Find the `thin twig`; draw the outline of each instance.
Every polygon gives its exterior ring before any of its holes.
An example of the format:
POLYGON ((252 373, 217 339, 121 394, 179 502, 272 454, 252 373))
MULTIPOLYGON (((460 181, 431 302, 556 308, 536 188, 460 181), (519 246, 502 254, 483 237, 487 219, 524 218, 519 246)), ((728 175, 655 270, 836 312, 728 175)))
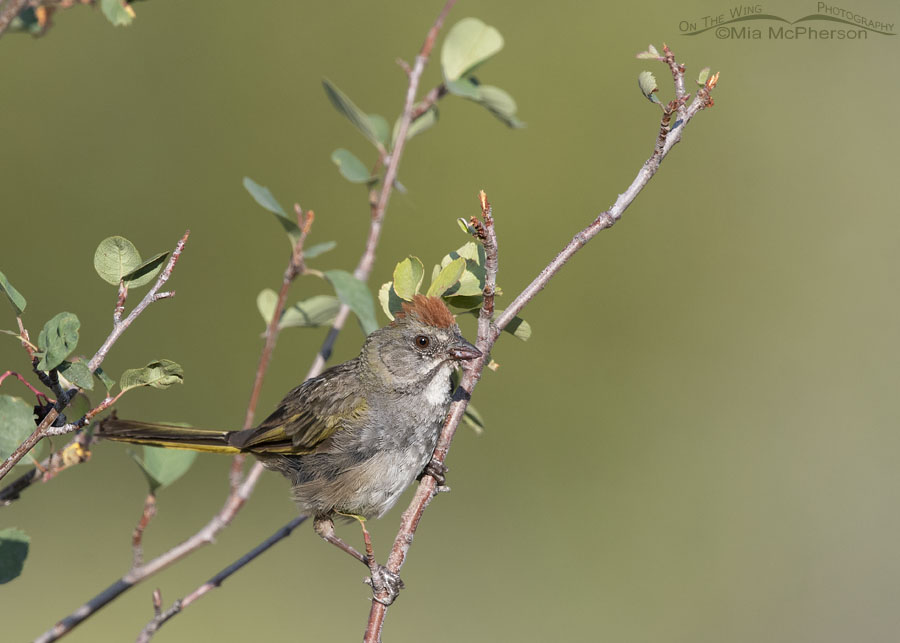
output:
MULTIPOLYGON (((189 229, 178 242, 165 268, 147 293, 125 320, 114 319, 113 329, 102 345, 88 363, 88 367, 93 373, 99 367, 111 347, 119 337, 150 304, 163 297, 158 294, 160 287, 169 279, 190 234, 189 229)), ((15 465, 28 452, 46 435, 57 435, 82 428, 91 418, 82 418, 83 423, 78 422, 60 427, 50 428, 71 397, 78 389, 74 389, 65 395, 65 399, 58 399, 56 407, 47 414, 36 429, 6 460, 0 467, 0 480, 4 477, 15 465)), ((118 313, 118 302, 122 298, 121 291, 116 304, 118 313)), ((53 379, 56 373, 52 371, 48 375, 53 379)), ((164 296, 171 296, 168 292, 164 296)), ((24 331, 20 324, 20 331, 24 331)))
MULTIPOLYGON (((409 82, 394 148, 391 152, 380 191, 372 206, 370 228, 364 252, 354 272, 354 276, 362 282, 367 281, 374 265, 376 249, 379 241, 388 203, 395 184, 402 155, 405 149, 407 135, 413 116, 419 83, 435 43, 437 35, 456 0, 448 0, 430 29, 412 68, 408 72, 409 82)), ((307 379, 320 374, 332 352, 337 337, 350 313, 349 306, 342 304, 316 359, 307 375, 307 379)))
POLYGON ((211 578, 183 599, 176 600, 170 608, 164 612, 160 610, 161 600, 157 589, 153 596, 155 617, 146 625, 136 639, 137 643, 147 643, 163 624, 182 611, 194 602, 212 590, 221 586, 223 582, 236 572, 277 543, 290 535, 294 529, 308 518, 304 514, 292 520, 246 554, 211 578))
MULTIPOLYGON (((54 641, 94 614, 101 608, 135 585, 181 559, 200 547, 212 542, 217 534, 229 525, 249 497, 264 469, 257 461, 242 480, 239 476, 241 459, 232 469, 231 490, 222 508, 202 529, 180 544, 147 563, 134 568, 127 574, 58 623, 35 641, 41 642, 54 641), (238 475, 233 471, 236 467, 238 475)), ((266 332, 266 341, 259 360, 245 422, 247 427, 252 424, 261 386, 278 333, 278 323, 283 312, 288 286, 303 268, 302 246, 312 220, 312 213, 300 224, 302 234, 292 251, 288 266, 285 271, 282 287, 283 296, 279 298, 266 332)))
POLYGON ((52 453, 25 473, 14 480, 0 491, 0 506, 6 506, 18 499, 22 491, 37 481, 44 481, 48 480, 67 468, 88 460, 91 454, 88 448, 87 439, 87 431, 75 436, 75 437, 62 448, 52 453))
MULTIPOLYGON (((372 218, 368 240, 364 252, 354 273, 359 280, 366 281, 374 265, 375 253, 380 236, 381 228, 390 194, 393 187, 412 115, 418 83, 436 39, 437 34, 455 0, 449 0, 429 32, 422 50, 416 60, 416 65, 410 73, 410 80, 403 112, 398 132, 398 141, 391 155, 385 175, 381 192, 372 208, 372 218)), ((317 375, 323 370, 325 362, 329 357, 335 340, 350 312, 349 307, 342 305, 325 341, 307 375, 307 379, 317 375)), ((283 282, 275 313, 267 329, 267 344, 269 336, 277 337, 277 323, 286 298, 285 286, 283 282)), ((236 455, 232 475, 233 480, 243 461, 236 455)), ((262 466, 258 461, 252 469, 248 477, 261 472, 262 466)), ((183 600, 176 610, 167 616, 166 621, 184 608, 183 600)), ((299 255, 299 263, 302 268, 302 251, 294 254, 295 258, 299 255)), ((261 355, 260 364, 262 369, 269 359, 264 362, 261 355)), ((309 227, 300 222, 301 231, 309 227)), ((257 396, 251 396, 251 402, 254 403, 257 396)), ((203 590, 193 600, 205 594, 203 590)), ((285 277, 289 276, 286 270, 285 277)))
MULTIPOLYGON (((483 356, 467 363, 456 396, 434 452, 433 461, 440 465, 444 462, 454 435, 473 391, 489 358, 490 351, 502 330, 563 266, 568 259, 600 231, 613 225, 657 171, 660 163, 681 137, 684 127, 695 114, 712 103, 709 93, 715 86, 718 79, 716 74, 700 90, 692 103, 684 111, 683 121, 673 130, 668 130, 663 145, 656 147, 629 188, 621 194, 612 207, 600 215, 574 238, 493 323, 493 297, 496 280, 497 262, 497 248, 491 208, 482 191, 480 196, 482 208, 482 226, 473 226, 485 249, 486 280, 483 305, 479 316, 477 345, 483 356)), ((437 479, 427 474, 422 479, 410 504, 401 517, 401 524, 386 566, 389 571, 398 574, 406 558, 419 522, 425 510, 437 492, 437 479)), ((391 597, 374 593, 364 643, 380 643, 384 619, 391 597)), ((670 64, 676 86, 683 88, 684 65, 670 64)), ((666 47, 666 55, 675 57, 666 47)), ((684 95, 675 100, 683 102, 684 95)))
MULTIPOLYGON (((485 250, 485 275, 484 300, 479 316, 476 346, 482 353, 481 357, 467 362, 447 419, 439 437, 432 459, 438 465, 443 464, 457 427, 464 414, 471 393, 478 381, 489 358, 490 350, 496 338, 491 331, 498 262, 498 248, 491 207, 483 190, 478 196, 483 211, 481 225, 475 228, 485 250)), ((426 508, 438 491, 438 480, 430 475, 424 475, 410 504, 401 517, 401 524, 386 565, 388 571, 398 574, 405 560, 419 522, 426 508)), ((363 643, 379 643, 386 611, 392 600, 387 588, 373 593, 369 617, 363 643)))
POLYGON ((95 354, 88 363, 88 367, 92 372, 96 370, 104 360, 109 350, 119 337, 151 303, 166 298, 171 297, 171 293, 159 293, 160 288, 168 281, 181 255, 191 231, 187 230, 177 244, 166 266, 161 273, 154 284, 147 293, 124 320, 114 321, 113 330, 95 354))
POLYGON ((198 532, 180 544, 154 559, 132 570, 63 619, 43 634, 35 639, 35 643, 46 643, 57 640, 103 607, 140 582, 173 564, 202 546, 214 542, 215 536, 231 522, 248 498, 262 472, 262 468, 253 467, 237 490, 229 495, 222 509, 198 532))
POLYGON ((132 538, 132 569, 137 568, 141 566, 143 562, 143 548, 142 541, 144 531, 156 514, 156 497, 154 493, 150 492, 146 497, 141 517, 133 531, 132 538))
MULTIPOLYGON (((614 225, 658 170, 661 162, 681 139, 685 127, 700 110, 710 106, 712 102, 709 93, 716 85, 718 78, 716 73, 698 93, 685 109, 683 120, 672 130, 668 132, 663 145, 655 147, 653 153, 644 164, 629 187, 619 195, 614 204, 607 210, 601 213, 589 225, 579 232, 574 237, 541 272, 514 300, 495 321, 495 338, 535 295, 546 286, 549 281, 569 259, 599 232, 614 225)), ((676 77, 681 79, 683 85, 683 70, 683 66, 676 65, 676 77)))
POLYGON ((23 384, 34 394, 38 397, 38 402, 42 398, 46 401, 52 403, 56 401, 54 400, 41 391, 37 389, 32 385, 21 375, 15 371, 7 370, 0 377, 0 385, 8 376, 13 376, 23 384))

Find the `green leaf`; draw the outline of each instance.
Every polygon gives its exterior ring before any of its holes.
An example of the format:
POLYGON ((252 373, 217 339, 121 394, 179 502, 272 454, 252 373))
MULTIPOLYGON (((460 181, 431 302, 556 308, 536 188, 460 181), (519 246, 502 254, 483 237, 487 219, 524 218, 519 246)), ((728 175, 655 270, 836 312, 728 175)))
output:
POLYGON ((38 337, 38 346, 43 355, 38 365, 39 370, 48 371, 60 365, 66 357, 74 351, 78 343, 80 322, 75 314, 63 312, 55 316, 45 324, 38 337))
POLYGON ((410 302, 419 291, 424 277, 424 266, 420 260, 414 256, 409 256, 397 264, 393 273, 393 288, 396 294, 401 298, 410 302))
POLYGON ((87 364, 82 360, 74 362, 63 361, 59 367, 59 374, 72 384, 80 388, 87 390, 92 390, 93 386, 93 376, 87 364))
MULTIPOLYGON (((482 245, 473 241, 465 244, 458 249, 444 256, 441 262, 441 268, 445 267, 458 258, 463 258, 466 262, 465 270, 460 277, 458 283, 444 292, 442 297, 478 297, 478 307, 480 307, 480 301, 486 278, 486 272, 483 266, 485 259, 485 253, 482 245)), ((459 307, 466 308, 468 304, 458 304, 452 301, 447 301, 459 307)))
POLYGON ((107 393, 109 393, 115 385, 115 381, 107 374, 105 372, 102 368, 99 367, 95 370, 95 374, 107 390, 107 393))
POLYGON ((443 44, 441 54, 441 64, 445 80, 453 81, 472 71, 476 67, 496 54, 503 48, 504 42, 500 33, 493 27, 487 25, 477 18, 469 17, 461 20, 454 25, 448 33, 443 44))
POLYGON ((486 278, 486 270, 471 260, 467 260, 465 269, 459 280, 458 284, 444 293, 444 297, 451 296, 478 296, 482 295, 486 278))
POLYGON ((131 24, 135 17, 135 13, 132 7, 123 0, 101 0, 101 9, 105 17, 115 26, 127 26, 131 24))
POLYGON ((484 431, 485 425, 482 416, 470 402, 467 406, 463 416, 462 421, 473 430, 476 434, 481 435, 484 431))
POLYGON ((376 134, 378 141, 383 145, 387 145, 390 139, 391 133, 391 129, 386 119, 382 116, 378 114, 369 114, 368 117, 371 124, 376 134))
POLYGON ((336 164, 342 176, 352 183, 369 183, 376 179, 356 156, 346 149, 340 148, 334 151, 331 156, 331 160, 336 164))
POLYGON ((24 531, 14 527, 10 527, 0 530, 0 584, 7 583, 20 575, 29 552, 30 538, 24 531))
POLYGON ((127 282, 130 288, 139 287, 147 284, 154 280, 163 267, 163 263, 169 254, 167 251, 163 253, 159 253, 144 261, 136 268, 127 274, 123 276, 123 280, 127 282))
POLYGON ((6 295, 16 311, 17 315, 21 315, 26 307, 26 300, 12 285, 4 274, 5 273, 0 272, 0 288, 6 295))
POLYGON ((478 87, 479 93, 479 98, 478 102, 489 110, 495 116, 511 128, 521 128, 525 127, 525 123, 516 117, 517 106, 512 96, 503 90, 497 87, 488 85, 481 85, 478 87))
POLYGON ((311 246, 308 248, 304 248, 304 258, 311 259, 319 256, 335 248, 338 242, 334 241, 328 241, 311 246))
POLYGON ((141 266, 141 257, 135 246, 126 238, 119 236, 113 236, 105 239, 99 244, 95 252, 94 261, 94 266, 97 273, 107 283, 117 286, 124 277, 137 269, 141 266))
POLYGON ((473 78, 461 78, 455 81, 445 83, 448 89, 451 94, 477 102, 479 99, 479 83, 473 78))
MULTIPOLYGON (((438 111, 436 107, 432 106, 409 124, 407 132, 406 141, 430 128, 438 122, 438 111)), ((401 120, 399 117, 394 124, 391 138, 393 146, 399 134, 399 129, 401 120)))
POLYGON ((266 326, 271 322, 277 304, 278 296, 274 290, 267 288, 259 292, 256 302, 258 310, 265 322, 266 326))
POLYGON ((248 177, 244 177, 243 181, 243 185, 257 203, 264 208, 276 215, 279 222, 287 233, 292 247, 296 244, 302 234, 295 218, 288 215, 284 209, 274 197, 268 188, 260 185, 248 177))
POLYGON ((323 79, 322 84, 329 99, 335 108, 342 114, 371 142, 378 148, 382 147, 380 139, 379 125, 374 124, 369 116, 353 103, 351 99, 327 79, 323 79))
POLYGON ((123 392, 137 387, 146 386, 163 389, 173 385, 183 383, 183 370, 180 365, 170 360, 164 359, 151 362, 143 368, 126 370, 121 376, 119 384, 123 392))
MULTIPOLYGON (((505 326, 504 331, 512 334, 519 339, 523 341, 527 341, 531 337, 532 331, 529 323, 517 316, 516 316, 505 326)), ((504 310, 495 310, 495 318, 501 314, 504 310)))
POLYGON ((441 296, 451 288, 458 283, 466 267, 466 258, 460 257, 448 263, 433 281, 426 294, 429 296, 441 296))
POLYGON ((341 302, 349 307, 356 315, 365 334, 369 334, 378 328, 374 312, 374 302, 371 294, 366 285, 351 274, 342 270, 328 270, 324 274, 334 288, 337 295, 341 302))
POLYGON ((710 71, 710 67, 704 67, 700 72, 697 79, 697 83, 700 87, 704 86, 708 78, 710 71))
POLYGON ((446 299, 446 303, 455 307, 461 310, 468 311, 476 310, 482 308, 483 296, 480 292, 478 295, 466 296, 451 296, 446 299))
POLYGON ((636 55, 636 58, 641 59, 648 59, 659 60, 661 57, 658 51, 654 45, 650 44, 647 50, 636 55))
POLYGON ((471 76, 459 80, 452 84, 448 84, 448 88, 451 93, 478 103, 487 109, 496 117, 512 128, 520 128, 525 127, 525 123, 516 117, 517 106, 513 97, 500 88, 489 85, 479 85, 471 76))
POLYGON ((5 461, 20 444, 35 431, 36 427, 32 406, 20 398, 6 395, 0 395, 0 461, 5 461))
POLYGON ((279 328, 298 327, 315 327, 330 324, 335 318, 340 308, 340 299, 329 295, 317 295, 286 308, 279 323, 279 328))
POLYGON ((143 454, 141 458, 131 451, 131 455, 144 473, 150 487, 150 493, 155 494, 157 490, 170 485, 187 472, 196 459, 197 452, 184 449, 143 446, 143 454))
POLYGON ((640 90, 647 99, 655 103, 660 103, 659 99, 653 94, 658 91, 657 81, 652 73, 648 71, 644 71, 639 74, 638 82, 640 90))
POLYGON ((393 287, 393 282, 386 282, 379 290, 378 297, 385 315, 392 321, 397 313, 402 310, 402 305, 403 301, 396 292, 393 287))
POLYGON ((471 227, 466 219, 462 217, 457 218, 457 223, 460 228, 464 233, 469 234, 474 234, 475 232, 474 228, 471 227))
POLYGON ((478 266, 483 266, 485 259, 485 252, 482 245, 473 241, 471 241, 458 248, 457 250, 446 255, 442 261, 442 266, 444 266, 452 260, 461 257, 474 261, 478 266))

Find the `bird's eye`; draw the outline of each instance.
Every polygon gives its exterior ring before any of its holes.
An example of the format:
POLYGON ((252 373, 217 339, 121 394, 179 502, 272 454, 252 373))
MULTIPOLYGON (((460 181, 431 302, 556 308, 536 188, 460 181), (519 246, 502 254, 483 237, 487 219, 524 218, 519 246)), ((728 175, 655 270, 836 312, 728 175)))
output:
POLYGON ((430 344, 430 338, 425 335, 416 335, 414 342, 417 348, 423 349, 427 348, 430 344))

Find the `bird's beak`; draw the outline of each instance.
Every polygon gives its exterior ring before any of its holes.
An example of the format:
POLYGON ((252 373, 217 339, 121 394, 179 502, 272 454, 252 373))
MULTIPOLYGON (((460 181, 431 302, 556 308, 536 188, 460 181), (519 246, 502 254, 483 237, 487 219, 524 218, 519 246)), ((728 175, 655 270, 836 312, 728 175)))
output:
POLYGON ((453 360, 464 361, 475 359, 482 356, 482 352, 477 348, 466 340, 460 337, 449 349, 449 353, 453 360))

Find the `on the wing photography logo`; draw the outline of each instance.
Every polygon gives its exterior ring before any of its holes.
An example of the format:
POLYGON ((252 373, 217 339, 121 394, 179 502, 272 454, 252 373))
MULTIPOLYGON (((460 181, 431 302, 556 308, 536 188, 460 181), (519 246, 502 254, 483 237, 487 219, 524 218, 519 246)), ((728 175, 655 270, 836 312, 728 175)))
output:
POLYGON ((894 23, 886 21, 882 16, 874 17, 824 2, 818 2, 814 13, 792 20, 766 13, 762 4, 735 6, 724 12, 678 22, 681 35, 692 36, 709 33, 722 40, 786 40, 809 41, 838 40, 867 40, 871 37, 896 36, 894 23))

